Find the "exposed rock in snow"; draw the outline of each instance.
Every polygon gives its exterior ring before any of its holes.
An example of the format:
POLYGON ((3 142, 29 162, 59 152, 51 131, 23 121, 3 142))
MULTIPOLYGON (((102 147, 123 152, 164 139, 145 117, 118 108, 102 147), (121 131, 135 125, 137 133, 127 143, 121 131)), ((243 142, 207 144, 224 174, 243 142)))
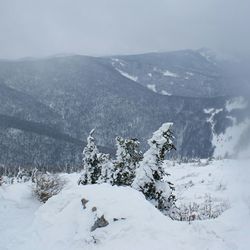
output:
MULTIPOLYGON (((99 228, 105 227, 109 225, 109 223, 105 218, 103 214, 100 218, 97 218, 94 224, 91 228, 91 232, 95 231, 98 227, 99 228)), ((93 212, 93 209, 92 210, 93 212)))
POLYGON ((83 208, 84 209, 86 209, 86 205, 89 201, 89 200, 82 198, 81 201, 83 208))

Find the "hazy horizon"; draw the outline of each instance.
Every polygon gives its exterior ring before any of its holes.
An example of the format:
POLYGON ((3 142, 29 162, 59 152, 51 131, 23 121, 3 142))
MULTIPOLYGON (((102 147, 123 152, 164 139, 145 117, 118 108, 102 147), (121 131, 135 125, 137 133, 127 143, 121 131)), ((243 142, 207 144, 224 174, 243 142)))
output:
POLYGON ((57 53, 45 55, 29 56, 25 56, 13 58, 0 58, 0 60, 10 60, 10 61, 14 60, 37 59, 43 59, 57 57, 77 56, 81 56, 98 57, 107 57, 133 55, 139 55, 155 53, 168 53, 182 51, 186 51, 191 50, 193 51, 206 50, 216 56, 217 56, 216 51, 213 51, 212 49, 201 47, 203 48, 192 48, 194 49, 187 48, 171 50, 151 51, 145 51, 130 53, 120 53, 100 54, 94 54, 88 53, 90 54, 72 53, 57 53))
POLYGON ((0 0, 0 59, 16 59, 26 57, 45 57, 60 54, 74 54, 98 56, 125 54, 136 54, 152 52, 172 51, 186 49, 197 49, 205 47, 219 54, 232 56, 245 55, 250 56, 250 36, 248 30, 250 2, 246 0, 237 3, 232 0, 207 0, 203 1, 191 0, 187 2, 182 0, 161 0, 145 2, 141 0, 131 1, 114 0, 96 1, 76 0, 72 2, 65 0, 44 1, 20 0, 0 0))

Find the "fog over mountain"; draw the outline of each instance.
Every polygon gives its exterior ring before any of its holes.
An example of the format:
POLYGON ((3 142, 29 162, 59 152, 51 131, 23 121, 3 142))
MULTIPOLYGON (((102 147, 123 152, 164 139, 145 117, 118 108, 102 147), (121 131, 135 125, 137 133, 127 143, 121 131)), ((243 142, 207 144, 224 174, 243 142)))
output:
POLYGON ((110 250, 114 249, 133 250, 250 250, 250 245, 250 167, 250 0, 33 0, 0 0, 0 250, 110 250))
POLYGON ((249 21, 250 1, 244 0, 238 2, 231 0, 191 0, 187 1, 179 0, 159 0, 153 1, 135 0, 119 1, 115 0, 97 1, 77 0, 73 1, 61 0, 39 0, 35 1, 29 0, 0 0, 0 7, 0 58, 38 57, 61 53, 96 55, 121 54, 130 54, 161 51, 168 51, 184 49, 197 49, 203 47, 207 47, 212 49, 224 56, 250 55, 249 46, 250 42, 249 21))

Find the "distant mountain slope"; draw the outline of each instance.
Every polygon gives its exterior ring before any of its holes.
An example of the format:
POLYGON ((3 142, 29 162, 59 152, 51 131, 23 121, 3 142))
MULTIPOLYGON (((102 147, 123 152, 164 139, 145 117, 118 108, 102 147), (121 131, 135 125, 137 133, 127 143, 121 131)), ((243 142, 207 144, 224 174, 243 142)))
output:
POLYGON ((28 94, 15 89, 3 84, 0 79, 0 114, 10 115, 24 119, 31 120, 38 122, 44 122, 48 124, 54 124, 52 125, 58 124, 59 126, 60 116, 49 107, 45 105, 40 102, 34 97, 28 94))
MULTIPOLYGON (((126 77, 139 83, 155 92, 165 95, 174 95, 196 97, 210 97, 240 94, 244 93, 240 86, 245 84, 246 79, 242 76, 237 75, 237 78, 233 77, 234 73, 233 66, 238 64, 216 60, 215 57, 210 55, 211 53, 204 49, 200 50, 186 50, 161 53, 152 53, 135 55, 121 56, 115 56, 108 58, 110 60, 110 64, 119 72, 126 77)), ((250 77, 248 77, 249 82, 250 77)))
MULTIPOLYGON (((0 164, 15 166, 28 166, 32 165, 39 166, 53 166, 55 167, 67 165, 77 165, 81 164, 81 153, 85 143, 84 141, 74 138, 63 132, 63 129, 61 117, 49 107, 37 101, 36 98, 22 92, 9 87, 0 83, 0 164)), ((102 151, 112 153, 113 151, 107 148, 101 148, 102 151)))
MULTIPOLYGON (((146 149, 146 141, 151 135, 163 122, 170 121, 174 122, 174 126, 178 155, 192 157, 208 157, 214 153, 213 134, 225 131, 228 126, 232 126, 232 119, 227 116, 232 116, 239 122, 246 108, 232 112, 226 109, 226 104, 230 98, 225 97, 207 98, 201 98, 159 95, 123 75, 111 64, 109 58, 98 58, 82 56, 63 57, 42 59, 38 60, 0 61, 0 77, 4 91, 0 109, 0 114, 7 115, 32 122, 40 122, 46 126, 51 125, 58 128, 58 132, 77 140, 85 140, 90 130, 96 127, 97 144, 113 149, 115 136, 120 136, 136 137, 142 141, 142 148, 146 149), (222 110, 219 114, 213 117, 213 122, 209 121, 211 114, 205 110, 222 110)), ((27 146, 31 142, 30 150, 26 147, 26 157, 23 161, 31 154, 31 160, 35 154, 39 162, 53 165, 53 159, 46 162, 44 158, 49 148, 53 148, 54 143, 60 143, 59 156, 62 152, 63 142, 53 137, 34 132, 34 128, 29 131, 24 131, 25 139, 19 137, 16 141, 16 134, 9 131, 1 130, 1 135, 6 144, 5 152, 11 151, 14 146, 18 159, 22 157, 22 150, 18 149, 23 146, 23 140, 27 146)), ((76 151, 72 152, 71 162, 77 163, 82 150, 78 145, 76 151)), ((67 154, 64 150, 65 154, 59 164, 68 163, 67 154)), ((201 69, 207 67, 205 63, 199 66, 201 69)), ((4 163, 9 164, 7 159, 4 163)))

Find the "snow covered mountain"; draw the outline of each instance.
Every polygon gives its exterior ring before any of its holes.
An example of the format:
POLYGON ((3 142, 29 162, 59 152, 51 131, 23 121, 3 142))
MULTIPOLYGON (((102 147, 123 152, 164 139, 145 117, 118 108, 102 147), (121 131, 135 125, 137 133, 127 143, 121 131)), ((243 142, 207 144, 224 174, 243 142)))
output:
POLYGON ((144 86, 153 91, 163 95, 167 95, 197 97, 210 97, 230 95, 241 94, 246 91, 250 92, 249 75, 248 71, 243 69, 249 67, 250 63, 245 61, 238 62, 234 62, 216 59, 212 52, 207 49, 200 49, 198 50, 185 50, 161 53, 153 53, 134 55, 110 57, 110 64, 119 72, 124 76, 143 85, 144 86))
MULTIPOLYGON (((120 57, 104 58, 81 56, 68 56, 34 60, 0 61, 0 150, 5 153, 0 155, 0 164, 15 166, 24 165, 47 165, 54 166, 71 164, 75 165, 80 164, 82 145, 91 129, 96 128, 95 136, 99 145, 107 148, 106 151, 112 152, 115 137, 119 135, 125 137, 137 137, 142 143, 142 148, 145 149, 147 140, 150 136, 162 123, 169 121, 174 123, 174 131, 176 139, 177 155, 191 157, 210 157, 216 152, 216 156, 223 156, 234 153, 234 147, 238 146, 240 136, 245 139, 244 133, 249 133, 249 110, 248 97, 241 99, 230 97, 213 97, 209 98, 184 96, 168 96, 156 93, 145 87, 150 82, 140 83, 141 77, 116 65, 122 66, 120 57), (232 135, 229 128, 236 130, 241 129, 241 133, 232 135), (224 142, 228 142, 227 147, 217 150, 224 142), (129 76, 137 76, 139 79, 134 78, 129 76), (230 144, 230 150, 227 149, 230 144)), ((197 75, 216 75, 215 65, 201 55, 194 52, 176 52, 169 58, 164 54, 158 54, 135 56, 127 56, 123 58, 139 58, 143 62, 150 59, 153 67, 164 70, 164 79, 178 79, 174 74, 183 74, 171 68, 164 67, 159 64, 176 64, 180 61, 186 62, 182 65, 186 72, 191 72, 190 67, 204 73, 197 75), (198 61, 194 65, 189 59, 190 55, 198 61), (189 53, 186 59, 185 53, 189 53)), ((201 96, 208 91, 199 85, 201 78, 193 82, 201 96)), ((138 65, 137 70, 144 67, 138 65)), ((191 89, 186 86, 182 89, 191 89)))

